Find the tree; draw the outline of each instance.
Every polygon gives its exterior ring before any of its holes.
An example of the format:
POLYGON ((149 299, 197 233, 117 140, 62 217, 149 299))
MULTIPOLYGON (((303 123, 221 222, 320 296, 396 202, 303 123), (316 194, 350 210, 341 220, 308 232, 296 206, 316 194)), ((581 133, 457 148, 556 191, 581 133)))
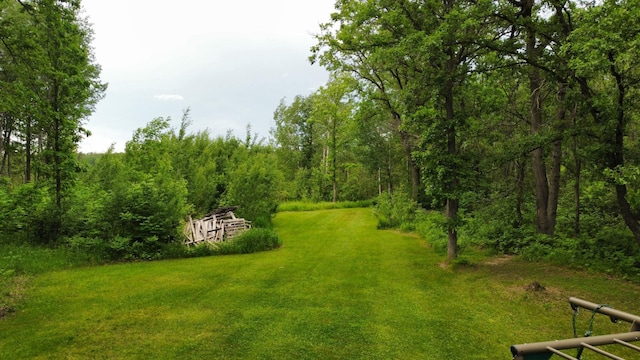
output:
POLYGON ((35 181, 51 189, 53 202, 51 206, 46 233, 48 239, 55 240, 61 231, 65 194, 72 188, 78 168, 75 157, 78 142, 89 133, 82 127, 82 122, 93 110, 95 104, 101 98, 106 87, 99 79, 100 68, 94 61, 91 45, 91 29, 88 23, 80 17, 80 0, 49 0, 15 1, 0 1, 0 85, 3 95, 0 101, 0 174, 11 176, 15 181, 28 182, 35 181), (20 166, 22 171, 13 171, 20 166))
POLYGON ((271 225, 271 216, 275 213, 278 203, 278 194, 282 181, 282 175, 277 166, 275 157, 269 148, 252 151, 241 147, 234 155, 234 165, 229 173, 229 184, 224 197, 224 204, 231 206, 239 206, 238 214, 254 222, 254 226, 267 227, 271 225))
POLYGON ((313 122, 320 126, 325 134, 325 149, 323 158, 324 168, 328 170, 332 186, 332 195, 331 200, 335 203, 338 199, 338 171, 342 161, 345 157, 345 153, 349 151, 349 137, 348 124, 352 122, 353 106, 351 97, 354 87, 353 79, 347 76, 339 76, 339 75, 330 79, 326 87, 322 87, 315 93, 311 117, 313 122))
MULTIPOLYGON (((379 0, 366 2, 352 1, 339 2, 338 11, 332 16, 333 24, 324 25, 319 46, 314 49, 318 57, 321 49, 327 48, 320 58, 322 63, 332 69, 340 68, 354 73, 377 89, 378 99, 384 103, 393 115, 394 128, 399 131, 410 163, 415 163, 413 177, 421 173, 423 178, 444 197, 446 204, 448 243, 448 262, 457 257, 457 229, 459 225, 459 198, 465 190, 466 178, 471 175, 467 170, 468 159, 461 152, 462 133, 466 126, 467 115, 463 99, 468 74, 473 68, 474 61, 482 50, 477 39, 486 37, 492 3, 450 0, 421 2, 379 0), (421 148, 416 150, 412 137, 421 138, 421 148), (415 161, 416 154, 421 160, 421 166, 415 161)), ((418 183, 414 179, 414 200, 418 183)))
MULTIPOLYGON (((409 132, 402 125, 405 105, 398 95, 413 81, 411 64, 406 61, 411 59, 403 53, 396 45, 408 36, 413 29, 411 13, 417 15, 417 4, 404 1, 361 1, 349 0, 338 2, 331 22, 321 25, 321 33, 316 36, 318 44, 312 48, 311 62, 317 61, 331 71, 349 73, 355 78, 361 81, 361 96, 368 97, 381 103, 388 113, 389 128, 398 135, 405 153, 407 167, 410 173, 412 199, 418 200, 421 189, 421 178, 420 169, 413 156, 418 136, 409 132)), ((413 48, 408 54, 414 53, 413 48)))
POLYGON ((640 73, 638 67, 640 36, 640 25, 637 20, 640 15, 639 1, 633 0, 608 0, 598 4, 592 4, 578 11, 576 25, 563 49, 567 57, 568 63, 579 86, 584 101, 597 127, 598 132, 597 136, 601 143, 596 156, 600 168, 611 177, 620 213, 626 225, 632 232, 636 241, 640 246, 640 227, 638 209, 633 209, 628 199, 630 183, 621 176, 627 168, 627 157, 626 136, 633 118, 637 111, 637 104, 634 99, 640 83, 640 73))
POLYGON ((289 106, 282 100, 274 113, 275 127, 270 131, 275 141, 279 160, 283 166, 286 178, 295 180, 296 198, 312 199, 313 191, 311 181, 312 170, 316 165, 318 157, 317 153, 319 146, 319 136, 317 126, 311 118, 311 114, 313 107, 313 95, 305 97, 297 95, 289 106))

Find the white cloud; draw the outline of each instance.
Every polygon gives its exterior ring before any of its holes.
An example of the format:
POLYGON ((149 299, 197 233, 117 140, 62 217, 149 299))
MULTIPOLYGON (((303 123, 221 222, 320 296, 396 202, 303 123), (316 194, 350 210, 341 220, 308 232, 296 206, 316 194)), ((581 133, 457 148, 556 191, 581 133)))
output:
POLYGON ((154 98, 159 100, 166 101, 183 101, 184 99, 185 98, 181 95, 173 94, 163 94, 159 95, 155 95, 154 98))
POLYGON ((95 134, 82 142, 83 151, 104 151, 112 143, 116 143, 116 150, 121 149, 134 131, 156 117, 170 117, 175 121, 181 118, 184 108, 191 107, 193 123, 191 131, 210 129, 213 136, 224 136, 229 129, 244 138, 246 124, 251 124, 254 132, 266 137, 273 124, 273 113, 282 98, 292 99, 295 95, 307 95, 328 80, 328 73, 318 65, 311 66, 308 61, 310 47, 316 43, 311 34, 319 31, 319 24, 329 20, 335 0, 273 0, 208 1, 202 0, 83 0, 83 6, 93 28, 96 60, 102 67, 101 79, 109 84, 106 96, 96 107, 86 126, 95 134))

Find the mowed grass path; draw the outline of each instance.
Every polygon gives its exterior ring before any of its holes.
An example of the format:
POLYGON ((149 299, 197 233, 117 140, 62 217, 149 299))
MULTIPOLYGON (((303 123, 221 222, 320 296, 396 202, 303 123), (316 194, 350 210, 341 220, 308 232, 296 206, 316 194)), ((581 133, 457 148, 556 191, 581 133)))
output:
MULTIPOLYGON (((568 296, 578 296, 594 302, 607 302, 622 310, 640 314, 640 287, 623 281, 509 259, 497 259, 444 271, 438 264, 443 260, 424 241, 412 235, 375 229, 375 219, 368 208, 278 214, 274 224, 284 244, 279 250, 249 255, 216 257, 86 268, 47 273, 32 279, 24 301, 16 314, 0 321, 0 359, 42 358, 179 359, 223 358, 228 359, 510 359, 509 345, 519 343, 571 337, 571 312, 566 301, 568 296), (545 293, 529 293, 524 288, 535 279, 548 287, 545 293)), ((625 332, 629 325, 611 325, 604 319, 595 323, 595 330, 625 332)), ((582 316, 584 326, 589 314, 582 316)))

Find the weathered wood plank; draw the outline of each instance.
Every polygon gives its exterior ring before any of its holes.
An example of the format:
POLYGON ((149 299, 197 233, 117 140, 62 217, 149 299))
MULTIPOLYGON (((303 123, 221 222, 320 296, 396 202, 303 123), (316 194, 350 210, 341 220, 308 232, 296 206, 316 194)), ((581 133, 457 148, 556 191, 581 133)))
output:
POLYGON ((195 245, 205 241, 214 243, 228 240, 251 228, 251 223, 241 218, 237 218, 233 212, 237 207, 219 209, 209 214, 202 219, 194 220, 189 215, 189 222, 184 230, 185 238, 184 243, 188 245, 195 245))

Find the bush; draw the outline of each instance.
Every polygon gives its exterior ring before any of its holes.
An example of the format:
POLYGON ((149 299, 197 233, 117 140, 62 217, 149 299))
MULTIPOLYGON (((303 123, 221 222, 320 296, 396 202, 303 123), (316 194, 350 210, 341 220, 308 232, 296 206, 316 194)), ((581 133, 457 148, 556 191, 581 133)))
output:
POLYGON ((375 214, 378 220, 378 229, 399 228, 405 231, 414 231, 416 228, 416 216, 419 210, 418 204, 414 201, 410 199, 408 195, 402 191, 398 191, 393 194, 384 193, 378 196, 375 201, 375 214))
POLYGON ((215 254, 225 255, 230 254, 246 254, 275 249, 281 246, 280 240, 276 233, 272 230, 263 228, 254 228, 243 233, 231 240, 219 244, 215 250, 215 254))
POLYGON ((425 211, 419 213, 416 219, 416 232, 430 244, 431 244, 438 255, 446 255, 447 253, 448 240, 446 230, 446 218, 441 212, 433 211, 425 211))
POLYGON ((282 182, 282 175, 277 169, 276 159, 268 154, 257 153, 247 158, 247 154, 239 154, 237 160, 236 168, 231 171, 229 176, 230 180, 225 195, 224 204, 230 206, 238 206, 237 215, 253 221, 258 225, 265 227, 269 227, 271 223, 271 217, 276 210, 277 206, 277 197, 279 184, 282 182))
POLYGON ((527 261, 547 261, 555 264, 571 266, 577 268, 620 275, 626 278, 640 279, 640 253, 633 237, 626 229, 613 229, 609 228, 601 232, 594 238, 587 236, 576 238, 557 237, 553 239, 547 237, 531 243, 521 249, 521 254, 527 261))
POLYGON ((0 235, 13 242, 27 241, 36 244, 45 244, 52 243, 59 231, 59 225, 56 221, 59 216, 47 187, 31 183, 14 187, 0 186, 0 235))

